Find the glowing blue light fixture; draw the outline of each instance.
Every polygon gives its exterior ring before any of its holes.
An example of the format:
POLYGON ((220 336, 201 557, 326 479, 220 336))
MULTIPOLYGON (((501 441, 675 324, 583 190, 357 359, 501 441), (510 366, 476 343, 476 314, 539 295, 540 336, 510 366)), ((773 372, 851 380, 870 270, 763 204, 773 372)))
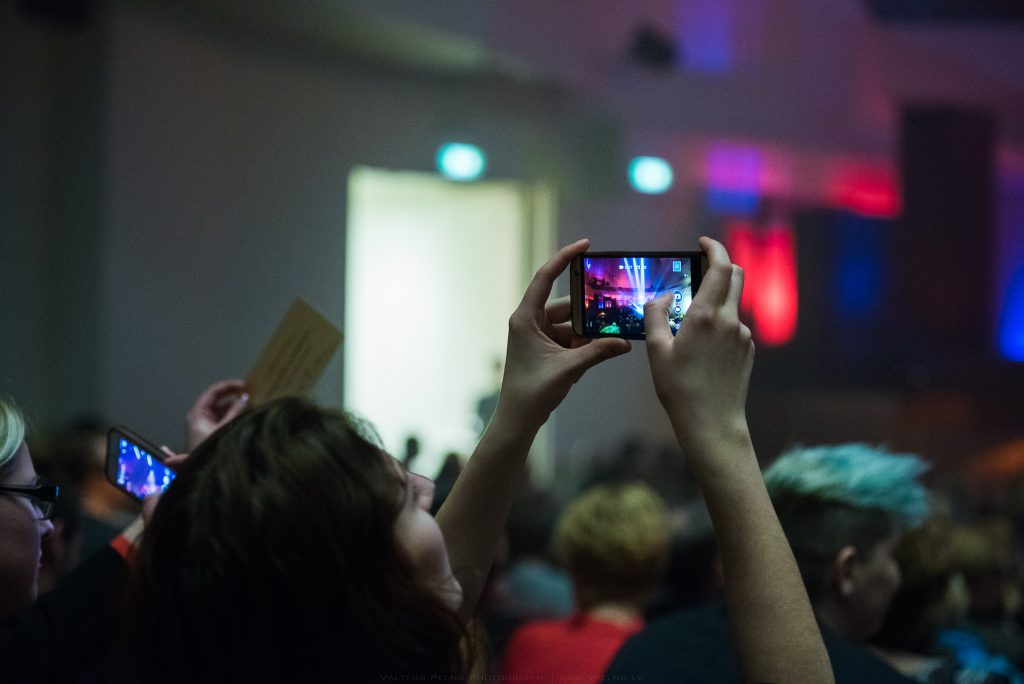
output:
POLYGON ((641 156, 633 159, 629 165, 629 175, 630 183, 637 192, 648 194, 660 194, 666 192, 671 186, 673 182, 673 171, 667 161, 661 158, 648 156, 641 156))
POLYGON ((998 334, 1000 351, 1007 360, 1018 362, 1024 362, 1024 264, 1013 275, 1009 285, 1000 321, 998 334))
POLYGON ((482 151, 476 146, 464 143, 447 143, 439 148, 436 159, 437 167, 441 174, 452 180, 466 182, 476 180, 481 177, 486 167, 486 159, 482 151))

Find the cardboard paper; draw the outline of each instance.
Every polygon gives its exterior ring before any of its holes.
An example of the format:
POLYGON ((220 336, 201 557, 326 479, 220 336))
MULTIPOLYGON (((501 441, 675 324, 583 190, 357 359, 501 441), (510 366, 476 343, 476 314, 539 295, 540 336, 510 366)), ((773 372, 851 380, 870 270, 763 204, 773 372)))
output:
POLYGON ((317 383, 343 340, 343 333, 326 317, 304 300, 296 299, 245 379, 253 406, 282 396, 307 395, 317 383))

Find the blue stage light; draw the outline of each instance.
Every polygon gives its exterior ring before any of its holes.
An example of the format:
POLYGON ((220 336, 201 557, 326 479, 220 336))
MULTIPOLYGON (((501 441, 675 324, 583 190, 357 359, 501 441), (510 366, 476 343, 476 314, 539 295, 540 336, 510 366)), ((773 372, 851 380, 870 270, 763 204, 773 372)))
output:
POLYGON ((637 192, 648 194, 658 194, 666 192, 671 186, 673 182, 673 170, 666 160, 657 157, 641 156, 633 159, 629 166, 629 175, 630 183, 637 192))
POLYGON ((848 323, 861 324, 878 313, 882 299, 883 270, 882 257, 885 247, 884 236, 887 229, 884 222, 847 213, 841 216, 836 227, 837 261, 835 268, 835 289, 841 318, 848 323))
POLYGON ((999 322, 998 340, 1001 355, 1008 360, 1018 362, 1024 362, 1024 266, 1020 266, 1013 275, 1010 281, 999 322))
POLYGON ((486 166, 486 158, 480 148, 474 145, 462 143, 447 143, 438 150, 436 159, 437 167, 441 174, 450 179, 463 182, 476 180, 482 176, 486 166))

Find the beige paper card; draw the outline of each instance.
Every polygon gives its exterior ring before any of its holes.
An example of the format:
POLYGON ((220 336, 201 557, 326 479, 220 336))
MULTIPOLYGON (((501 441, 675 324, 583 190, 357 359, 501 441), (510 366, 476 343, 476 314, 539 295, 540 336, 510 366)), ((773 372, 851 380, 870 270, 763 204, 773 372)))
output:
POLYGON ((320 378, 343 339, 343 334, 335 325, 316 309, 302 299, 296 299, 245 379, 253 406, 278 397, 308 394, 320 378))

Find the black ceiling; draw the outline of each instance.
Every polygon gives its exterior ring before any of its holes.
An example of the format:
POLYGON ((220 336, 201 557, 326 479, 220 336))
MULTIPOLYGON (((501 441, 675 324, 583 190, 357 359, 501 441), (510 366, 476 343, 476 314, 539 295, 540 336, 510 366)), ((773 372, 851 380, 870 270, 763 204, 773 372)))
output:
POLYGON ((1024 25, 1024 0, 866 0, 866 4, 875 17, 884 21, 900 22, 975 23, 1012 23, 1024 25))

